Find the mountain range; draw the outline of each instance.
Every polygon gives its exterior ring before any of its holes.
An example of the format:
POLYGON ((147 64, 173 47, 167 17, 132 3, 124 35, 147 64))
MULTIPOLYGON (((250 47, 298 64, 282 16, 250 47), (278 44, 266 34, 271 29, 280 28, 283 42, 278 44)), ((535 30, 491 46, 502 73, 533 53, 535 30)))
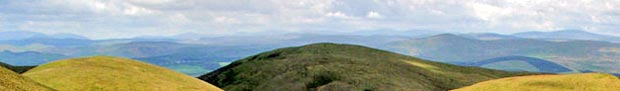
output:
MULTIPOLYGON (((0 69, 0 89, 4 90, 47 91, 91 91, 95 90, 110 91, 219 91, 225 90, 236 91, 258 90, 275 91, 375 91, 418 91, 422 90, 441 91, 453 90, 460 91, 468 91, 491 90, 497 91, 528 90, 556 91, 565 90, 614 91, 618 81, 618 77, 603 73, 571 74, 560 75, 554 74, 496 70, 477 67, 455 65, 427 60, 379 49, 358 45, 330 43, 317 43, 305 45, 281 48, 256 54, 233 62, 214 71, 202 75, 196 78, 160 66, 126 58, 106 56, 98 56, 74 58, 58 60, 42 64, 31 69, 27 68, 25 73, 19 74, 5 68, 14 68, 17 67, 4 63, 0 69)), ((541 65, 546 65, 553 70, 553 63, 545 60, 522 56, 498 57, 469 65, 481 65, 514 60, 524 60, 524 62, 541 65)))
POLYGON ((605 35, 592 33, 580 30, 559 30, 561 31, 547 32, 527 32, 512 34, 514 36, 525 38, 539 39, 555 41, 577 40, 586 40, 601 41, 605 41, 617 43, 620 43, 620 37, 616 36, 605 35))
POLYGON ((388 50, 410 55, 426 59, 449 63, 459 64, 476 62, 489 59, 510 56, 523 56, 543 59, 577 70, 590 70, 600 72, 608 72, 613 73, 620 72, 620 68, 614 65, 620 65, 620 62, 615 59, 620 59, 620 44, 608 42, 600 41, 574 40, 570 41, 551 41, 522 38, 514 39, 484 40, 474 39, 451 34, 443 34, 425 38, 413 39, 406 41, 393 42, 388 50))
MULTIPOLYGON (((210 36, 194 33, 190 33, 174 36, 155 36, 118 39, 93 40, 70 34, 47 34, 32 32, 0 32, 0 35, 9 35, 13 37, 0 40, 0 55, 0 62, 4 62, 12 65, 23 66, 37 65, 60 59, 78 57, 103 55, 124 57, 140 60, 162 66, 194 76, 198 76, 224 66, 236 60, 262 52, 283 47, 303 45, 322 42, 343 43, 361 45, 395 52, 430 60, 454 64, 467 64, 489 59, 511 56, 521 56, 541 59, 581 72, 594 71, 598 72, 619 73, 620 68, 613 66, 620 64, 613 59, 619 59, 620 48, 616 43, 605 40, 593 40, 597 36, 606 36, 577 30, 554 32, 533 32, 508 35, 489 33, 441 34, 437 32, 423 31, 419 32, 395 31, 388 33, 377 33, 378 29, 352 34, 303 34, 305 33, 273 35, 269 37, 247 35, 241 36, 210 36), (559 38, 549 38, 529 37, 525 35, 546 35, 559 38), (573 37, 573 35, 591 35, 573 37), (20 35, 20 37, 12 35, 20 35)), ((515 69, 540 72, 535 66, 540 64, 521 63, 524 61, 509 61, 479 66, 490 68, 508 63, 518 63, 523 65, 511 67, 503 70, 515 71, 515 69)))

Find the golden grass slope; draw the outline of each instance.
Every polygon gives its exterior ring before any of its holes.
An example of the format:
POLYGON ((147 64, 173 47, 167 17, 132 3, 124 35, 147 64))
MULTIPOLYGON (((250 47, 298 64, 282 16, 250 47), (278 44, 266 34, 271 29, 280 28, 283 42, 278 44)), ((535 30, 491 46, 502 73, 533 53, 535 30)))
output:
POLYGON ((3 67, 0 67, 0 90, 3 91, 53 91, 53 90, 38 83, 30 79, 24 77, 10 70, 3 67))
POLYGON ((583 74, 577 74, 555 75, 535 75, 531 76, 511 77, 494 80, 487 81, 478 83, 471 86, 466 87, 454 90, 455 91, 620 91, 620 80, 619 78, 609 74, 597 73, 587 73, 583 74))
POLYGON ((49 87, 62 91, 221 91, 221 89, 198 79, 167 69, 157 66, 129 59, 103 56, 69 59, 57 61, 41 65, 23 74, 23 75, 49 87))

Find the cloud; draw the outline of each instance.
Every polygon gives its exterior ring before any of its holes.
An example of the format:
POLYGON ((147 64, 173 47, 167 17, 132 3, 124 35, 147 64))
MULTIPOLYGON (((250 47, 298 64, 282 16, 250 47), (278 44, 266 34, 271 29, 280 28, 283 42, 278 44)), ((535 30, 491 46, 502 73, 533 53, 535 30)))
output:
POLYGON ((243 33, 267 33, 282 32, 286 33, 305 32, 352 32, 360 30, 377 29, 408 30, 429 30, 447 32, 485 32, 510 33, 528 31, 548 31, 562 29, 582 29, 593 32, 620 35, 620 7, 620 1, 616 0, 362 0, 297 0, 293 1, 287 0, 27 0, 0 0, 0 28, 4 30, 25 30, 49 33, 74 33, 86 35, 98 39, 107 38, 130 37, 145 35, 169 35, 190 32, 209 34, 216 36, 231 35, 243 33))
POLYGON ((371 11, 372 12, 367 12, 369 13, 365 16, 368 18, 372 18, 377 19, 383 18, 383 16, 377 12, 371 11))

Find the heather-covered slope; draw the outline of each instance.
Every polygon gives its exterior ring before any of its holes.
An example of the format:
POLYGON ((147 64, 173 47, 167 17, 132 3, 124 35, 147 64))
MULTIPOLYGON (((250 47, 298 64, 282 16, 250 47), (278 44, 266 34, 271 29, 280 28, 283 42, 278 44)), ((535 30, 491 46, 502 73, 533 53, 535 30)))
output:
POLYGON ((204 75, 199 78, 227 90, 234 91, 252 90, 265 91, 295 91, 318 90, 335 90, 339 91, 356 90, 399 91, 431 90, 436 91, 453 89, 487 80, 525 74, 523 73, 516 73, 472 67, 465 67, 429 61, 385 51, 361 46, 341 44, 321 43, 295 47, 285 48, 263 53, 240 60, 233 63, 208 74, 204 75))

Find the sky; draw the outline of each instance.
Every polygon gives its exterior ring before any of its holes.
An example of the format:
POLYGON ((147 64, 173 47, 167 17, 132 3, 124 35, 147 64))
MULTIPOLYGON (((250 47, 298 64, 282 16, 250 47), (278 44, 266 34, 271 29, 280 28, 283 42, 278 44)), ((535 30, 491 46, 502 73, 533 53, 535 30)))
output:
POLYGON ((141 36, 168 36, 185 33, 191 33, 220 36, 247 34, 294 33, 339 33, 353 33, 366 30, 382 30, 413 31, 422 30, 461 33, 479 33, 486 32, 507 34, 512 33, 530 31, 553 31, 567 29, 578 29, 596 33, 620 36, 620 0, 0 0, 0 31, 34 31, 52 34, 57 33, 73 33, 87 36, 94 39, 123 38, 141 36))

